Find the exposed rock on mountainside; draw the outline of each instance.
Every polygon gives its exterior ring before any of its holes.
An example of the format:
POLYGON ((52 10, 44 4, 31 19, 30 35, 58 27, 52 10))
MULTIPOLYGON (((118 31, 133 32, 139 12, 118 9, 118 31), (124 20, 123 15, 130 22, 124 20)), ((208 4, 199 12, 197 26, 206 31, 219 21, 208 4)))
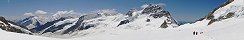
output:
POLYGON ((233 2, 235 0, 226 0, 226 2, 213 10, 210 12, 209 12, 207 16, 204 17, 206 18, 202 18, 198 20, 198 21, 206 19, 208 20, 212 20, 207 24, 209 25, 213 23, 213 22, 220 21, 224 19, 230 18, 233 17, 234 13, 235 12, 229 12, 228 15, 223 16, 216 18, 217 17, 213 14, 219 14, 215 12, 218 10, 219 10, 229 4, 233 2))
POLYGON ((168 27, 166 21, 164 21, 164 23, 159 27, 163 28, 167 28, 168 27))
POLYGON ((5 18, 0 16, 0 27, 3 31, 4 30, 11 32, 23 33, 25 32, 21 31, 21 29, 18 29, 10 25, 10 24, 5 18))
POLYGON ((229 4, 235 0, 225 0, 227 1, 223 4, 219 6, 210 12, 208 14, 205 18, 209 20, 213 19, 214 15, 212 14, 217 10, 229 4))

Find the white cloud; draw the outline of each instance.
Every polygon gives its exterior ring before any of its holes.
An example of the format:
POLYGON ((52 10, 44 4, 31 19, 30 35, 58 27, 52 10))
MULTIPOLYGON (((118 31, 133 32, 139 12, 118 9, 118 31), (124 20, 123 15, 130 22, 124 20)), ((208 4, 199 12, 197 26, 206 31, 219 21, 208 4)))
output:
POLYGON ((37 15, 43 15, 47 14, 47 12, 40 10, 38 10, 34 13, 37 15))
POLYGON ((23 15, 28 16, 34 16, 34 14, 32 13, 26 13, 23 15))

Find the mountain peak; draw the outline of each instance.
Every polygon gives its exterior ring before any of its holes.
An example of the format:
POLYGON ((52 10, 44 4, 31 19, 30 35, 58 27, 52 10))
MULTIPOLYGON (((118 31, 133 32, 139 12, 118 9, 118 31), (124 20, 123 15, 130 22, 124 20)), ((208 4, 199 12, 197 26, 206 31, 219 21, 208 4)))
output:
POLYGON ((138 11, 135 9, 130 9, 126 15, 130 17, 125 18, 127 19, 122 21, 121 21, 118 26, 122 25, 123 26, 130 26, 138 24, 141 24, 140 26, 142 26, 142 24, 141 23, 137 23, 137 22, 141 22, 152 23, 152 24, 145 24, 146 26, 150 26, 148 25, 153 26, 159 27, 166 26, 168 27, 162 27, 165 28, 169 27, 173 28, 178 26, 178 25, 174 19, 173 19, 168 11, 163 10, 161 6, 158 4, 147 4, 142 6, 143 9, 139 11, 138 11), (142 20, 146 20, 144 21, 140 21, 142 20), (153 24, 155 23, 156 23, 158 24, 153 24), (139 18, 140 20, 138 20, 139 18))
POLYGON ((145 5, 142 6, 145 6, 142 11, 142 14, 146 14, 155 13, 162 12, 163 11, 162 7, 158 4, 149 4, 145 5))

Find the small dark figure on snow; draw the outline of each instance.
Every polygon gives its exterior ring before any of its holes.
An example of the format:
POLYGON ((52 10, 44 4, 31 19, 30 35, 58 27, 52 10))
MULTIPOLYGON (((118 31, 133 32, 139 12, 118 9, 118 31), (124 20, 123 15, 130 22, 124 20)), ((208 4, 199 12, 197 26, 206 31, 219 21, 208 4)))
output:
POLYGON ((194 35, 198 35, 198 32, 194 31, 193 34, 194 35))
POLYGON ((198 32, 196 32, 196 35, 198 35, 198 32))
POLYGON ((200 34, 203 34, 203 32, 200 32, 200 34))

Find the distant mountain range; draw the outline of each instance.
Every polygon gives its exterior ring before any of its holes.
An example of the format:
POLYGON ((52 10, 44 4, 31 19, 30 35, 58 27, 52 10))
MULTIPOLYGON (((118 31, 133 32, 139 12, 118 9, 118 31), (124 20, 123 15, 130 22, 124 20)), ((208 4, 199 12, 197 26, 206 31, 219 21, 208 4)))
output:
MULTIPOLYGON (((69 36, 75 35, 75 33, 91 28, 108 27, 118 27, 127 28, 127 26, 135 26, 131 28, 136 28, 146 26, 156 27, 163 28, 175 28, 179 26, 179 25, 171 16, 169 12, 163 9, 162 8, 160 5, 154 4, 148 4, 143 6, 146 6, 142 8, 142 10, 133 9, 129 10, 127 14, 121 14, 117 12, 114 10, 100 10, 94 13, 88 14, 83 15, 77 18, 78 17, 72 17, 72 15, 70 16, 60 14, 62 13, 57 13, 54 15, 50 17, 48 17, 40 15, 32 15, 28 17, 15 22, 16 21, 9 21, 7 20, 3 17, 1 17, 1 25, 5 25, 0 27, 3 28, 1 29, 8 31, 22 33, 34 35, 62 35, 69 34, 69 36)), ((43 13, 41 11, 37 13, 43 13)), ((69 13, 71 12, 66 12, 69 13)))

